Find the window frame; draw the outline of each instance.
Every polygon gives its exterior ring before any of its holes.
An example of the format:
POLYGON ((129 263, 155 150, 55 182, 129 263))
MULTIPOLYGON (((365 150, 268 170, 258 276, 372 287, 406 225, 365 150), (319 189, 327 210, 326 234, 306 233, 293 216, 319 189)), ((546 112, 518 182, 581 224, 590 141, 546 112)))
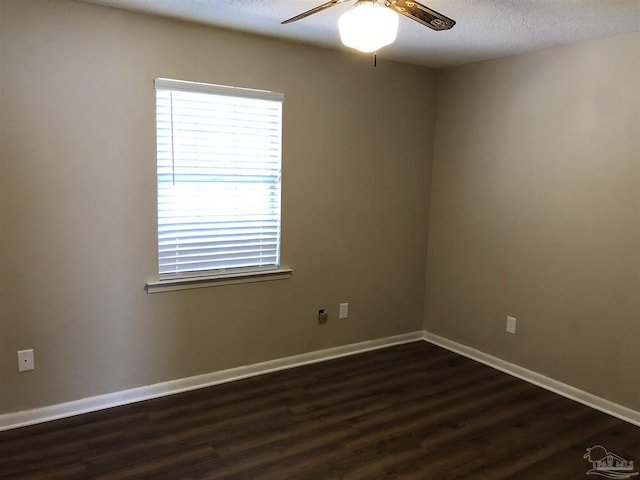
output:
MULTIPOLYGON (((281 197, 282 179, 282 139, 283 113, 281 105, 279 113, 279 132, 277 158, 278 177, 277 188, 277 226, 275 249, 275 264, 261 265, 257 261, 255 265, 248 265, 236 268, 218 267, 204 270, 180 271, 168 274, 161 271, 160 237, 160 185, 160 154, 159 115, 157 111, 155 124, 156 132, 156 234, 157 260, 156 267, 157 277, 146 283, 145 288, 148 293, 223 285, 290 278, 292 269, 281 267, 282 225, 282 201, 281 197)), ((156 78, 154 84, 156 109, 158 104, 160 90, 218 95, 226 97, 239 97, 245 99, 267 100, 284 104, 284 94, 270 91, 162 78, 156 78)), ((269 183, 259 183, 268 187, 269 183)), ((173 110, 170 115, 173 119, 173 110)))

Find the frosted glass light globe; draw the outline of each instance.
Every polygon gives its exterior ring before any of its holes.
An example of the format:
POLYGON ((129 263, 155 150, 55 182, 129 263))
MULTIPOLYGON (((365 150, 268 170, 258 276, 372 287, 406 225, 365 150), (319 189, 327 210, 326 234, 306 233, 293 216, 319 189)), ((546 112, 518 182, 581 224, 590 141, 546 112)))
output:
POLYGON ((398 15, 389 8, 378 5, 376 1, 359 1, 352 9, 342 14, 339 19, 339 30, 342 43, 347 46, 365 52, 374 52, 381 48, 394 42, 397 36, 398 24, 398 15))

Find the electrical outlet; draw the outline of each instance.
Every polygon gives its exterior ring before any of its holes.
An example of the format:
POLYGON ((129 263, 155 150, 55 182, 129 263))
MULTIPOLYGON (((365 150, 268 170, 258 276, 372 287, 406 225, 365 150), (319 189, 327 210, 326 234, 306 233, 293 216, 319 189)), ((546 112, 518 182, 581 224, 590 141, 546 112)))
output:
POLYGON ((325 309, 320 309, 318 312, 318 324, 322 325, 323 324, 327 323, 328 319, 328 312, 325 311, 325 309))
POLYGON ((17 352, 18 366, 18 372, 23 372, 27 371, 34 370, 35 366, 34 365, 34 352, 32 348, 27 350, 22 350, 17 352))
POLYGON ((507 316, 507 320, 506 329, 507 332, 515 335, 516 331, 516 319, 515 317, 507 316))
POLYGON ((347 303, 341 303, 339 306, 339 319, 347 319, 348 317, 348 308, 349 304, 347 303))

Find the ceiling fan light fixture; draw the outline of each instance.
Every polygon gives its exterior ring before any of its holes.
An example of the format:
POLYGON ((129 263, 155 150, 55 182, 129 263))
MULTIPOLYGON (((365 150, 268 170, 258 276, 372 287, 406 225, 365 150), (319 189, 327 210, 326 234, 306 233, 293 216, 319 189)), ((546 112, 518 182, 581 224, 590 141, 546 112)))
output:
POLYGON ((352 9, 342 14, 339 19, 339 29, 341 40, 345 46, 369 53, 374 52, 381 48, 394 42, 397 36, 398 24, 398 15, 391 9, 378 5, 377 1, 359 0, 352 9))

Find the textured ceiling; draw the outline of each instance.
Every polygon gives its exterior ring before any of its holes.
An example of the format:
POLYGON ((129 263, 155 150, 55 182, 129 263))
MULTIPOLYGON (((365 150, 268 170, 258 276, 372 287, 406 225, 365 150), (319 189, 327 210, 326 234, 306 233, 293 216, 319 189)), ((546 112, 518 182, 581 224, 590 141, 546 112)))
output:
MULTIPOLYGON (((423 4, 457 21, 453 30, 439 32, 433 31, 405 17, 401 17, 397 42, 379 51, 378 57, 439 68, 505 56, 557 45, 640 30, 640 0, 423 0, 423 4)), ((340 43, 337 25, 339 15, 353 6, 354 1, 343 3, 294 23, 281 25, 281 21, 321 4, 327 0, 79 0, 91 3, 166 16, 302 42, 336 48, 345 48, 340 43)))

